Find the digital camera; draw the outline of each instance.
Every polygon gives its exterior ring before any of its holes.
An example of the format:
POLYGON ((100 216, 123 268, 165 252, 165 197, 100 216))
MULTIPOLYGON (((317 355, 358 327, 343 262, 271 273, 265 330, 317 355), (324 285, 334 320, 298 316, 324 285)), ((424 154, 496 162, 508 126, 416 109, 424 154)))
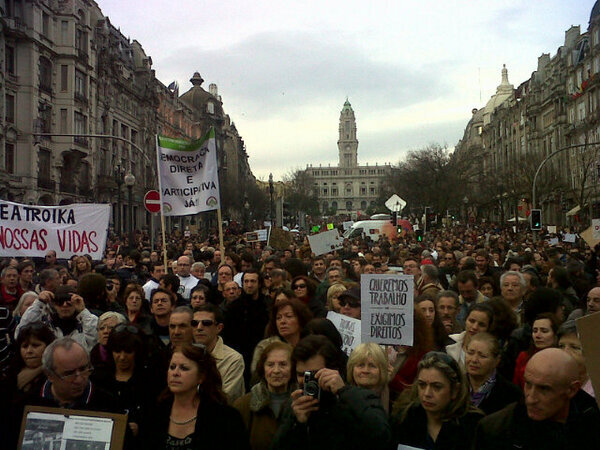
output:
POLYGON ((315 378, 316 371, 304 371, 303 395, 310 396, 319 400, 321 395, 321 390, 320 386, 318 382, 315 378))

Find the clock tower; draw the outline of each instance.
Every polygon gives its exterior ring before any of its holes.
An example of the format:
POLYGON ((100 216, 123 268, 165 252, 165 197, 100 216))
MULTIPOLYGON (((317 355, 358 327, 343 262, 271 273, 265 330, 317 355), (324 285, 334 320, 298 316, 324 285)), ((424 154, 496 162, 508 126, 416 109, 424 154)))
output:
POLYGON ((358 163, 357 158, 357 153, 358 141, 356 137, 356 122, 354 112, 348 99, 346 100, 340 114, 339 127, 339 138, 337 143, 339 152, 339 162, 338 167, 347 168, 357 167, 358 163))

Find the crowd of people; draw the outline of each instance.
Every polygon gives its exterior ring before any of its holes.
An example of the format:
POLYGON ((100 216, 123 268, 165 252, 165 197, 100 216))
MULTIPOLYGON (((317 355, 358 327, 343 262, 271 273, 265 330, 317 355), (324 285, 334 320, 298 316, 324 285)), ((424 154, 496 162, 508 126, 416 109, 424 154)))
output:
POLYGON ((240 449, 351 449, 355 448, 394 449, 402 445, 422 449, 600 449, 600 415, 575 319, 600 311, 600 277, 596 251, 583 243, 553 246, 524 232, 490 226, 431 229, 422 243, 413 235, 345 240, 343 249, 316 257, 304 236, 278 250, 260 242, 246 242, 243 235, 229 234, 223 251, 214 245, 216 240, 193 236, 169 239, 166 266, 161 251, 142 245, 127 248, 111 237, 101 262, 82 254, 63 261, 50 249, 44 258, 5 258, 0 266, 0 448, 16 449, 24 408, 29 405, 127 414, 125 449, 194 449, 208 447, 240 449), (414 342, 411 347, 361 343, 349 355, 344 352, 341 334, 326 316, 330 311, 361 320, 361 275, 402 273, 414 277, 414 342))

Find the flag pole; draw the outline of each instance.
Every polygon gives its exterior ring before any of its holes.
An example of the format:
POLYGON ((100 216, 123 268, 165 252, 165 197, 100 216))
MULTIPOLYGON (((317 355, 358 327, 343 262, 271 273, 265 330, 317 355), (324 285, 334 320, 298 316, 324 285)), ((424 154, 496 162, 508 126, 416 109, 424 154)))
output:
POLYGON ((165 231, 165 218, 163 208, 162 191, 160 171, 159 154, 159 139, 157 134, 156 137, 156 143, 157 165, 157 170, 159 190, 160 206, 161 228, 162 239, 163 261, 165 273, 168 273, 167 258, 166 240, 165 231))
POLYGON ((223 236, 222 219, 222 215, 220 206, 219 204, 219 208, 217 210, 218 229, 219 237, 219 245, 221 253, 223 260, 224 260, 225 251, 224 244, 223 236))

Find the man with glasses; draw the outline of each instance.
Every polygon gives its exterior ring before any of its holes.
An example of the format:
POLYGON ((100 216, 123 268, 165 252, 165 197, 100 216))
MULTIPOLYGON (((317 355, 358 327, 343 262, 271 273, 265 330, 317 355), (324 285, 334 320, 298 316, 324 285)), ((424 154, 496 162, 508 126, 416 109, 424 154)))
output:
POLYGON ((222 379, 222 385, 223 391, 226 395, 230 404, 245 393, 244 380, 244 370, 245 366, 243 356, 230 347, 224 344, 222 337, 219 335, 223 329, 223 317, 221 311, 217 306, 210 304, 205 304, 195 308, 192 323, 194 342, 205 346, 206 350, 215 358, 216 364, 222 379))
POLYGON ((76 341, 88 352, 96 345, 98 337, 97 330, 98 317, 91 313, 87 308, 82 297, 78 295, 73 287, 64 285, 58 287, 54 293, 47 291, 42 291, 31 307, 27 309, 20 321, 16 331, 16 338, 22 328, 32 324, 41 322, 47 324, 58 338, 69 337, 76 341))
POLYGON ((169 329, 170 317, 175 304, 175 297, 173 293, 163 288, 158 288, 151 292, 150 311, 153 316, 151 327, 154 335, 158 337, 165 346, 168 346, 170 342, 170 336, 169 329))
POLYGON ((189 256, 180 256, 177 261, 177 275, 180 281, 180 284, 178 293, 183 297, 186 302, 189 302, 191 290, 198 284, 199 279, 194 276, 190 273, 191 269, 192 261, 189 256))

